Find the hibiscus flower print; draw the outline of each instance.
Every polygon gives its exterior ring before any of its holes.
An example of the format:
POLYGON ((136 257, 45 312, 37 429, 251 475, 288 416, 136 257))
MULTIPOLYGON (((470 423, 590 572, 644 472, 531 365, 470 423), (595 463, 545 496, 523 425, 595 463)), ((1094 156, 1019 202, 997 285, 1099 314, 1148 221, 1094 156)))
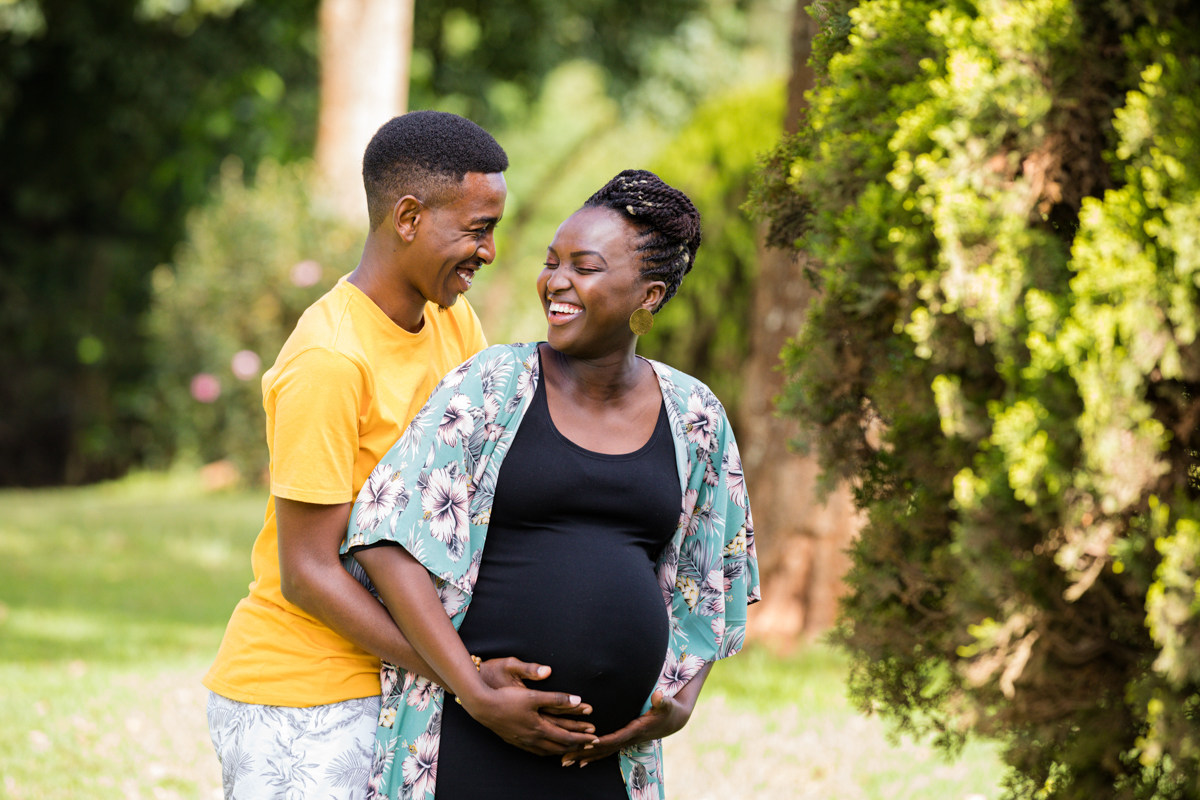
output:
POLYGON ((680 518, 677 528, 687 528, 689 536, 695 533, 695 529, 692 527, 691 522, 698 496, 698 491, 694 489, 690 489, 685 492, 683 499, 683 503, 680 518))
POLYGON ((732 502, 741 508, 746 509, 747 497, 742 464, 739 451, 736 443, 730 441, 722 460, 722 468, 726 475, 726 485, 732 502))
POLYGON ((423 732, 409 748, 410 754, 404 761, 402 766, 404 790, 417 798, 423 798, 426 794, 434 791, 436 780, 439 745, 439 738, 423 732))
POLYGON ((679 552, 674 542, 671 542, 660 558, 657 576, 660 589, 662 593, 665 605, 670 609, 676 583, 679 557, 679 552))
POLYGON ((712 449, 713 437, 719 421, 719 413, 717 407, 709 403, 697 386, 688 397, 688 410, 683 417, 683 421, 687 439, 696 444, 700 451, 706 452, 712 449))
POLYGON ((683 653, 681 658, 676 658, 672 650, 668 655, 657 688, 661 690, 668 696, 672 696, 691 680, 700 670, 705 663, 700 657, 683 653))
POLYGON ((427 709, 431 700, 435 686, 430 680, 422 676, 418 676, 407 694, 405 701, 408 706, 416 708, 419 712, 427 709))
POLYGON ((358 495, 355 523, 360 530, 374 531, 394 508, 405 509, 411 494, 406 491, 404 482, 400 473, 394 471, 392 465, 387 463, 380 463, 372 472, 358 495))
POLYGON ((506 411, 511 412, 517 409, 526 396, 530 395, 537 382, 539 367, 538 353, 535 351, 521 363, 524 369, 518 376, 516 391, 506 404, 506 411))
POLYGON ((454 468, 438 468, 430 472, 421 493, 424 516, 430 522, 430 534, 447 545, 447 552, 452 560, 458 561, 464 553, 468 530, 469 497, 467 476, 458 474, 454 468))
POLYGON ((460 436, 464 438, 469 437, 475 427, 475 422, 469 411, 471 403, 469 396, 461 394, 456 394, 447 405, 438 428, 438 438, 449 447, 456 447, 460 436))
POLYGON ((447 615, 452 617, 462 609, 466 602, 466 594, 450 581, 451 573, 447 572, 441 577, 437 578, 435 582, 437 593, 447 615))
POLYGON ((381 710, 378 723, 378 727, 388 728, 392 728, 395 722, 397 711, 396 707, 386 707, 381 710))

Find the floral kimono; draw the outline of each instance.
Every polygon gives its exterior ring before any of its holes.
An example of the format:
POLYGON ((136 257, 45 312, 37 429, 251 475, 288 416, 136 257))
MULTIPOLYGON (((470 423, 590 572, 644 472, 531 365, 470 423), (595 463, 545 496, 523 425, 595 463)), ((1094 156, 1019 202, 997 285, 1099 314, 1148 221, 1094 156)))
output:
MULTIPOLYGON (((445 376, 403 435, 374 470, 356 500, 342 551, 386 540, 402 545, 433 574, 440 600, 457 629, 467 612, 483 555, 497 477, 504 458, 534 394, 540 376, 536 343, 490 347, 445 376)), ((681 513, 675 533, 654 568, 670 620, 670 642, 656 689, 671 697, 707 663, 737 653, 744 641, 747 605, 760 599, 753 527, 738 449, 722 406, 705 384, 653 361, 670 423, 680 483, 681 513)), ((425 678, 385 663, 381 673, 382 703, 370 784, 372 798, 434 800, 444 690, 425 678)), ((618 757, 630 800, 664 799, 660 740, 624 749, 618 757)), ((357 563, 347 557, 346 567, 369 584, 357 563)))

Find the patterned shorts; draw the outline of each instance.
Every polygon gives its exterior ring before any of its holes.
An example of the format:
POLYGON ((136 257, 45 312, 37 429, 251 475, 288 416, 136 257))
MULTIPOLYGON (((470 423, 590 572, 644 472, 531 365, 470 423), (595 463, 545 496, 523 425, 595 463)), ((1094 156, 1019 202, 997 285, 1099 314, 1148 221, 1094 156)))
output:
POLYGON ((365 800, 381 700, 377 696, 306 708, 259 705, 238 702, 210 692, 207 711, 210 734, 221 765, 225 800, 299 800, 316 797, 343 800, 365 800))

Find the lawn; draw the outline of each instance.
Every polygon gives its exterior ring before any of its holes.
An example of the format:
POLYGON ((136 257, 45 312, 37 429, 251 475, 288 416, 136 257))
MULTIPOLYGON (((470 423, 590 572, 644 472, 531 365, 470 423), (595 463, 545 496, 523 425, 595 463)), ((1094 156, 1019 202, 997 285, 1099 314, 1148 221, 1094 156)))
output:
MULTIPOLYGON (((216 651, 226 618, 250 581, 249 550, 261 522, 265 497, 260 492, 204 494, 194 473, 146 474, 89 488, 0 492, 0 720, 0 798, 219 798, 220 773, 208 742, 200 677, 216 651)), ((785 659, 754 649, 717 666, 690 726, 666 744, 669 794, 692 800, 754 798, 837 798, 879 800, 998 800, 1002 768, 993 748, 972 744, 958 761, 950 764, 928 747, 909 741, 890 744, 880 721, 857 716, 843 697, 844 662, 825 648, 810 648, 785 659)))

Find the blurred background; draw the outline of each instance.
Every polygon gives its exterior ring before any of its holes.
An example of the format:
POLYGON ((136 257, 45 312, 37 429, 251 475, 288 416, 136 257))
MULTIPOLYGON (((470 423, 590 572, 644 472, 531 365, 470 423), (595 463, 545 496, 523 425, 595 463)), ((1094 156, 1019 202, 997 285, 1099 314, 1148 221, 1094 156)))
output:
POLYGON ((844 697, 845 661, 824 647, 802 649, 832 624, 856 519, 845 491, 817 503, 814 461, 787 452, 792 425, 773 416, 779 347, 798 325, 805 289, 786 273, 792 257, 766 251, 762 226, 744 209, 756 167, 796 117, 812 75, 806 64, 814 25, 793 0, 517 0, 437 2, 376 0, 0 0, 0 374, 0 531, 0 718, 0 797, 220 797, 220 774, 207 739, 199 677, 211 659, 229 613, 250 579, 248 551, 261 522, 267 459, 259 383, 303 310, 356 265, 367 230, 360 171, 362 149, 379 124, 408 109, 433 108, 463 114, 490 130, 510 155, 509 195, 495 263, 482 272, 469 295, 491 342, 538 339, 545 331, 533 284, 556 226, 618 170, 648 167, 692 196, 703 216, 705 240, 697 266, 641 348, 712 385, 731 413, 755 488, 756 517, 774 536, 759 540, 766 595, 753 629, 771 648, 751 649, 739 677, 716 676, 688 740, 672 745, 673 791, 712 797, 804 796, 836 787, 846 797, 918 796, 934 782, 957 798, 996 784, 994 753, 982 749, 974 762, 947 766, 922 744, 893 745, 879 724, 859 718, 844 697), (866 739, 875 751, 874 767, 860 775, 856 753, 866 739))

